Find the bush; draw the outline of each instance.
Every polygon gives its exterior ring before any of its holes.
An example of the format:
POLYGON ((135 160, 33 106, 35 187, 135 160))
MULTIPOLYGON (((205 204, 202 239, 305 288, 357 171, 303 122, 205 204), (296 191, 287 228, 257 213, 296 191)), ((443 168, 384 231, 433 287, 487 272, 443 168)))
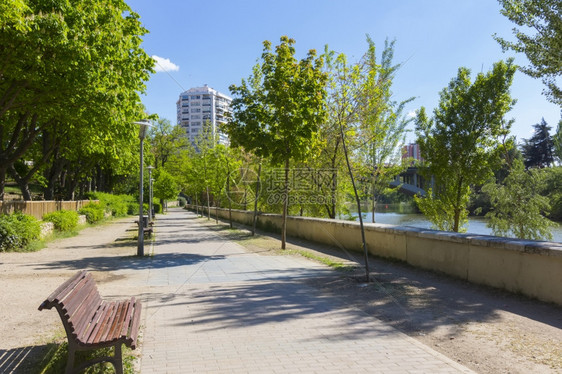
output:
POLYGON ((162 213, 162 205, 158 203, 153 202, 153 208, 155 213, 162 213))
POLYGON ((91 202, 81 208, 79 211, 80 214, 85 215, 88 223, 92 224, 96 223, 100 221, 104 218, 104 214, 105 210, 102 205, 97 203, 91 202))
POLYGON ((52 222, 56 231, 63 232, 70 231, 76 228, 78 221, 78 213, 75 211, 61 210, 50 213, 43 215, 43 221, 52 222))
POLYGON ((187 203, 186 197, 185 199, 183 196, 179 196, 181 197, 178 197, 179 207, 185 207, 187 203))
POLYGON ((115 195, 107 193, 97 192, 88 194, 88 197, 92 199, 99 200, 102 207, 106 207, 107 211, 111 211, 112 215, 116 217, 122 217, 132 213, 131 208, 135 202, 134 196, 126 195, 115 195))
POLYGON ((41 226, 39 221, 32 216, 26 215, 17 211, 16 213, 9 215, 0 215, 0 252, 18 250, 24 250, 30 242, 39 238, 41 231, 41 226))

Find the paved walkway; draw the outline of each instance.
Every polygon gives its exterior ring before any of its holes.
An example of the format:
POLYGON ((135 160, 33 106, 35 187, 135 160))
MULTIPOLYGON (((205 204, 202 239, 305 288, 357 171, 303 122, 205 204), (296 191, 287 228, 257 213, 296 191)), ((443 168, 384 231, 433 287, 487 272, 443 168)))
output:
POLYGON ((130 275, 134 272, 145 301, 141 373, 426 373, 471 373, 467 369, 380 321, 331 297, 322 296, 302 281, 308 277, 336 274, 324 266, 296 256, 265 256, 247 252, 238 244, 226 240, 198 224, 194 214, 179 210, 171 210, 169 214, 158 218, 156 226, 156 242, 145 272, 123 269, 130 275))

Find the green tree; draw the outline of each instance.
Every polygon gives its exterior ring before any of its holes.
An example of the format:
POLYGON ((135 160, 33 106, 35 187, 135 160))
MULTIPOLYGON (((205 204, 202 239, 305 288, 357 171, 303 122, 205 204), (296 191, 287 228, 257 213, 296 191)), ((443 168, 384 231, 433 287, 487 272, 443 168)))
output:
MULTIPOLYGON (((2 198, 6 172, 24 157, 29 157, 30 149, 43 133, 50 145, 42 155, 36 152, 35 162, 46 164, 48 152, 54 153, 53 148, 57 142, 70 140, 80 133, 81 147, 95 152, 108 150, 107 144, 112 144, 116 138, 131 136, 135 129, 133 122, 143 116, 139 95, 145 88, 144 83, 148 78, 154 62, 141 48, 142 37, 147 31, 140 25, 139 16, 130 9, 125 2, 120 0, 109 3, 100 0, 90 1, 64 0, 24 2, 12 0, 7 3, 11 10, 0 14, 0 198, 2 198)), ((27 175, 19 175, 26 180, 27 175)))
POLYGON ((176 181, 174 177, 169 173, 166 170, 159 168, 155 174, 155 180, 153 184, 153 196, 165 202, 167 200, 175 200, 178 195, 180 190, 176 181))
POLYGON ((426 176, 428 180, 434 179, 434 187, 428 193, 426 198, 416 197, 416 201, 420 209, 439 230, 460 232, 467 219, 467 207, 472 186, 484 183, 500 165, 501 157, 510 146, 510 141, 504 143, 512 121, 506 121, 505 116, 514 103, 509 92, 515 70, 511 59, 506 63, 502 61, 494 64, 492 71, 485 74, 481 73, 471 82, 469 69, 460 68, 457 75, 440 94, 439 106, 435 109, 433 118, 429 120, 423 107, 419 110, 416 121, 416 130, 422 154, 427 167, 426 176))
POLYGON ((272 51, 270 42, 265 40, 258 78, 255 73, 250 79, 262 79, 258 90, 253 89, 243 80, 240 86, 233 85, 229 88, 235 97, 232 103, 233 117, 226 126, 226 130, 234 144, 243 146, 247 150, 261 157, 269 158, 274 165, 283 165, 284 174, 282 241, 282 249, 286 247, 286 221, 289 198, 289 171, 291 159, 298 162, 304 159, 312 149, 319 125, 324 120, 326 75, 322 71, 323 59, 317 58, 315 50, 310 50, 305 58, 299 61, 295 57, 294 39, 283 36, 279 45, 272 51))
POLYGON ((546 87, 545 94, 550 101, 562 106, 562 90, 559 86, 559 80, 562 75, 562 2, 558 0, 498 0, 502 7, 501 13, 520 28, 513 28, 513 33, 516 38, 515 42, 506 40, 496 35, 494 36, 504 50, 510 49, 516 52, 525 54, 531 65, 520 69, 526 74, 535 78, 541 78, 546 87))
POLYGON ((525 162, 525 167, 528 168, 536 167, 540 168, 549 167, 554 162, 553 149, 553 139, 550 133, 551 127, 547 125, 546 121, 543 118, 540 124, 536 124, 533 126, 535 130, 533 135, 530 139, 524 140, 522 147, 522 151, 525 162))
POLYGON ((553 137, 553 152, 555 157, 558 161, 559 165, 562 165, 562 119, 561 119, 558 124, 556 132, 553 137))
POLYGON ((400 68, 400 64, 393 65, 394 41, 390 42, 386 41, 380 64, 377 60, 374 43, 371 38, 367 36, 368 50, 360 63, 361 69, 361 81, 358 94, 358 103, 357 112, 360 125, 359 132, 362 140, 359 150, 364 168, 363 174, 365 179, 370 180, 370 195, 372 215, 372 222, 375 223, 375 210, 378 197, 387 189, 390 182, 404 170, 401 160, 401 151, 400 147, 404 142, 406 127, 412 120, 407 118, 403 113, 405 105, 414 100, 413 97, 399 103, 395 102, 392 98, 393 94, 391 90, 396 71, 400 68))
POLYGON ((188 139, 185 130, 180 125, 172 126, 169 120, 163 118, 156 121, 156 125, 151 127, 149 135, 151 148, 155 163, 154 167, 164 167, 172 154, 186 148, 188 144, 188 139))
POLYGON ((485 215, 489 219, 487 226, 492 228, 495 235, 502 236, 513 236, 517 238, 535 240, 552 239, 551 228, 557 225, 545 217, 549 213, 550 207, 548 198, 539 194, 545 184, 545 175, 543 171, 536 169, 525 171, 523 163, 519 160, 515 160, 510 173, 505 179, 503 185, 488 182, 482 190, 490 196, 492 210, 485 215))

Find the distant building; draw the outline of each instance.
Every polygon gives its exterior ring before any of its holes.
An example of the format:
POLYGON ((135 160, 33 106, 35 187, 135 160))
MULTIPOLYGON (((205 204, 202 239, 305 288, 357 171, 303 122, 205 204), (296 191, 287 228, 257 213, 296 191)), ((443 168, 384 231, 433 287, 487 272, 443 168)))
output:
POLYGON ((402 154, 402 158, 403 160, 408 159, 412 159, 420 162, 423 161, 421 154, 420 148, 418 144, 411 143, 409 144, 404 146, 403 149, 402 154))
POLYGON ((181 93, 177 105, 177 122, 186 132, 191 142, 193 141, 202 130, 203 125, 208 121, 212 127, 213 134, 219 137, 219 143, 224 144, 228 144, 228 137, 219 131, 219 127, 223 124, 227 122, 227 115, 230 111, 231 98, 205 85, 204 87, 195 87, 181 93))

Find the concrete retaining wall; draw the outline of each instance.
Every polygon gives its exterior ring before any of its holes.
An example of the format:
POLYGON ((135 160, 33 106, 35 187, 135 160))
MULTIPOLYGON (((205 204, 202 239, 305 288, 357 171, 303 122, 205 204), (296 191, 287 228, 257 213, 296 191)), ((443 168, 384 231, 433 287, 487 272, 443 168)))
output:
MULTIPOLYGON (((487 285, 499 288, 562 305, 562 243, 532 241, 471 234, 462 234, 415 228, 380 224, 365 224, 365 232, 368 250, 374 255, 404 261, 414 266, 441 272, 475 283, 487 285)), ((290 216, 287 221, 287 235, 350 250, 361 251, 361 237, 359 223, 346 221, 290 216)), ((272 214, 259 214, 257 224, 262 229, 273 232, 280 232, 282 219, 280 215, 272 214)), ((251 226, 253 212, 249 211, 232 210, 232 220, 251 226)), ((219 218, 228 219, 229 213, 227 209, 218 209, 219 218)), ((215 208, 211 208, 211 214, 215 215, 215 208)), ((194 206, 188 206, 189 210, 194 210, 194 206)))

